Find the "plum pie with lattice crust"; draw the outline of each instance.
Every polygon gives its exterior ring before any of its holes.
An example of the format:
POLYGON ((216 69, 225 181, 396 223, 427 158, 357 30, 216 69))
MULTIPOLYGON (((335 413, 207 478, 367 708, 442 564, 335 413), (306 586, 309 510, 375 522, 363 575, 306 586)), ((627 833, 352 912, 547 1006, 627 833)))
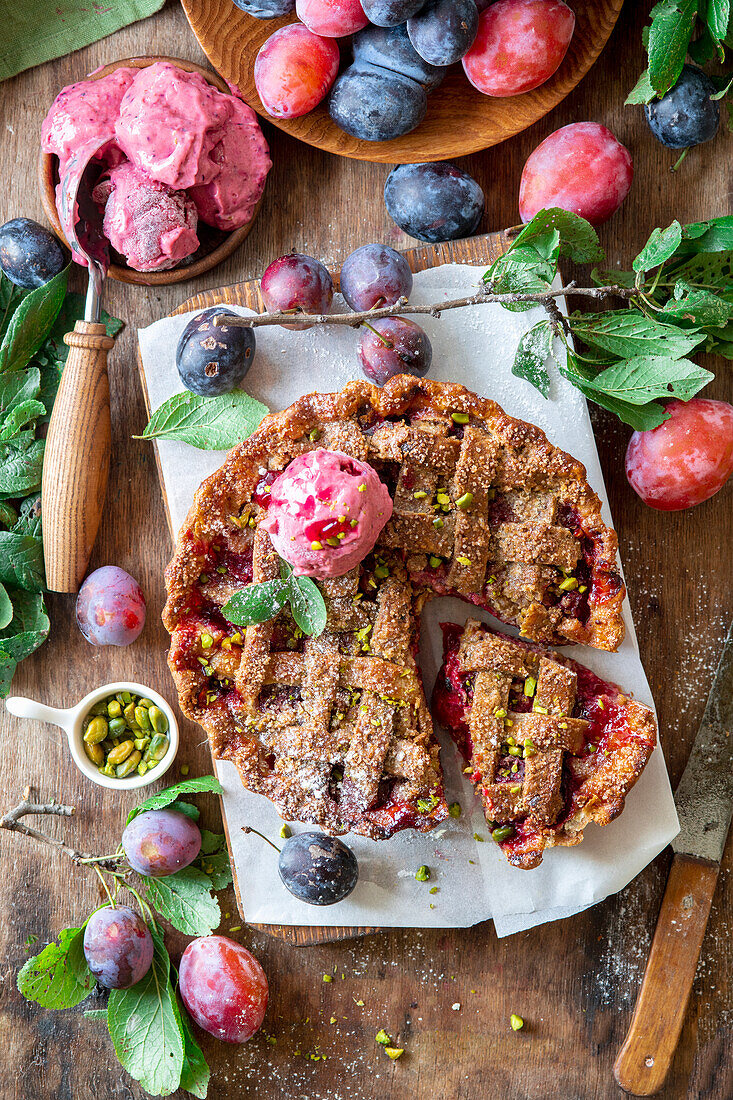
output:
POLYGON ((559 644, 578 642, 613 651, 623 638, 622 604, 624 588, 616 562, 616 534, 602 521, 600 504, 579 462, 550 444, 541 429, 506 415, 499 406, 458 386, 400 375, 382 388, 354 381, 338 393, 306 395, 282 412, 268 416, 253 435, 230 452, 222 467, 201 485, 177 541, 175 555, 166 572, 168 597, 163 620, 172 637, 169 659, 183 711, 207 730, 215 756, 235 763, 246 787, 271 799, 284 818, 314 823, 331 832, 353 831, 380 840, 405 827, 426 831, 446 816, 438 750, 416 660, 419 610, 433 594, 454 594, 485 609, 535 642, 559 644), (267 514, 269 487, 294 458, 321 447, 369 464, 389 491, 394 510, 368 556, 346 574, 317 581, 327 606, 327 626, 319 636, 305 637, 285 606, 269 621, 238 629, 221 611, 234 593, 277 576, 279 560, 261 521, 267 514))

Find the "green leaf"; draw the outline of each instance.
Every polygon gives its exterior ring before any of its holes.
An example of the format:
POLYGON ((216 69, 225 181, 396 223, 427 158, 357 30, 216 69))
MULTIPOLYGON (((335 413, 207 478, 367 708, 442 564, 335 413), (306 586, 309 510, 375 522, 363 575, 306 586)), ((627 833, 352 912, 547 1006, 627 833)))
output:
POLYGON ((11 588, 8 593, 13 606, 13 616, 10 622, 0 630, 0 697, 7 696, 17 664, 28 656, 46 640, 50 627, 43 596, 11 588))
POLYGON ((66 292, 68 267, 43 286, 31 291, 25 296, 17 307, 0 346, 0 372, 20 370, 26 366, 31 358, 44 342, 60 309, 66 292))
POLYGON ((215 833, 206 829, 201 829, 202 843, 201 850, 202 855, 209 855, 218 852, 226 847, 226 839, 224 833, 215 833))
POLYGON ((13 605, 6 589, 4 585, 0 584, 0 629, 4 629, 11 622, 13 615, 13 605))
POLYGON ((560 235, 560 254, 576 263, 599 263, 605 258, 596 231, 585 219, 571 212, 556 207, 540 210, 515 238, 513 248, 530 244, 536 246, 536 238, 543 238, 548 230, 557 231, 560 235))
POLYGON ((656 92, 651 83, 648 69, 645 69, 639 78, 636 84, 627 97, 625 101, 625 105, 649 104, 656 96, 656 92))
POLYGON ((663 312, 666 316, 674 317, 701 327, 724 327, 733 313, 733 303, 709 291, 696 289, 688 284, 679 281, 675 288, 675 296, 665 304, 663 312))
POLYGON ((682 70, 697 15, 697 0, 663 0, 652 9, 652 21, 648 40, 649 72, 650 82, 659 96, 665 95, 676 83, 682 70))
POLYGON ((670 360, 662 357, 647 356, 618 362, 595 376, 589 384, 592 388, 636 405, 642 405, 657 398, 674 397, 686 402, 712 380, 715 375, 687 359, 670 360))
POLYGON ((28 292, 15 284, 0 270, 0 340, 4 337, 13 315, 23 298, 28 292))
POLYGON ((41 539, 2 530, 0 534, 0 582, 17 586, 31 592, 39 592, 45 587, 44 574, 43 546, 41 539))
POLYGON ((208 793, 223 794, 223 788, 217 779, 210 775, 184 780, 148 798, 130 811, 126 820, 126 824, 130 823, 138 814, 147 810, 164 808, 177 800, 179 795, 190 793, 208 793))
POLYGON ((632 265, 634 272, 646 272, 660 265, 673 256, 682 242, 682 227, 676 219, 668 228, 664 229, 655 228, 649 238, 646 245, 633 261, 632 265))
POLYGON ((168 805, 168 809, 181 813, 189 817, 194 821, 198 821, 200 814, 200 810, 193 804, 183 801, 176 800, 168 805))
POLYGON ((277 615, 287 603, 289 596, 288 585, 278 578, 252 585, 234 594, 222 607, 222 614, 230 622, 236 625, 246 627, 253 624, 269 621, 277 615))
POLYGON ((133 438, 177 440, 203 450, 222 450, 229 449, 250 436, 270 410, 264 405, 239 389, 231 393, 215 397, 201 397, 188 391, 174 395, 165 401, 153 414, 142 435, 133 438))
POLYGON ((293 576, 288 580, 288 591, 292 616, 299 628, 308 636, 319 636, 325 630, 327 619, 326 605, 321 591, 311 578, 302 576, 297 577, 293 576))
POLYGON ((700 253, 733 252, 733 216, 729 215, 703 222, 690 224, 683 226, 683 241, 678 251, 680 256, 700 253))
POLYGON ((0 417, 4 417, 14 406, 37 397, 40 390, 40 371, 35 366, 22 371, 0 373, 0 417))
POLYGON ((529 381, 546 399, 549 395, 550 381, 546 363, 552 352, 552 329, 549 319, 540 322, 523 334, 520 339, 511 374, 529 381))
POLYGON ((153 1096, 168 1095, 178 1089, 184 1062, 184 1041, 181 1031, 174 992, 170 977, 170 960, 161 935, 157 928, 151 928, 154 945, 153 961, 148 974, 139 982, 127 990, 110 990, 108 1006, 108 1027, 118 1058, 127 1072, 153 1096))
POLYGON ((28 960, 18 973, 17 984, 20 993, 28 1000, 33 1001, 46 1008, 57 1009, 72 1007, 79 1003, 88 995, 95 985, 95 980, 88 968, 83 951, 84 925, 80 928, 67 928, 60 933, 58 941, 51 943, 38 955, 28 960))
POLYGON ((714 58, 718 52, 719 48, 709 31, 705 26, 698 38, 689 43, 688 53, 692 61, 699 66, 704 66, 714 58))
POLYGON ((12 528, 14 532, 35 537, 40 537, 42 532, 41 511, 41 497, 37 494, 33 494, 21 502, 19 513, 12 528))
POLYGON ((7 501, 0 501, 0 524, 6 527, 11 528, 18 522, 18 514, 13 506, 7 501))
MULTIPOLYGON (((489 283, 491 293, 525 295, 545 292, 551 284, 556 272, 556 263, 547 262, 534 247, 528 246, 513 249, 501 256, 484 275, 483 279, 489 283)), ((502 301, 502 307, 513 312, 522 312, 535 308, 537 303, 532 302, 502 301)))
POLYGON ((721 42, 725 39, 728 32, 730 17, 730 0, 707 0, 705 14, 704 18, 711 35, 716 41, 721 42))
POLYGON ((2 423, 0 430, 0 442, 4 442, 14 437, 28 424, 45 415, 45 406, 37 400, 28 400, 14 406, 2 423))
POLYGON ((232 882, 233 878, 228 850, 224 849, 209 855, 202 855, 198 862, 203 872, 210 877, 214 890, 222 890, 228 887, 232 882))
POLYGON ((179 871, 161 878, 146 879, 147 899, 160 915, 181 932, 191 936, 205 936, 210 934, 220 925, 221 915, 218 901, 211 892, 212 882, 208 875, 196 867, 189 866, 179 871))
POLYGON ((640 355, 660 355, 672 358, 682 358, 705 339, 704 334, 693 330, 683 330, 676 326, 649 319, 634 309, 617 310, 596 314, 574 315, 569 319, 573 334, 585 342, 621 358, 633 358, 640 355))
POLYGON ((22 449, 23 440, 19 438, 13 442, 18 444, 18 448, 5 446, 4 454, 0 451, 0 493, 15 497, 23 496, 40 487, 45 443, 44 439, 38 439, 26 449, 22 449))
POLYGON ((174 1000, 174 1007, 184 1046, 184 1054, 180 1080, 180 1088, 203 1100, 207 1097, 210 1071, 202 1051, 191 1030, 189 1019, 185 1010, 177 997, 174 1000))
POLYGON ((663 406, 654 402, 644 405, 633 405, 614 396, 594 389, 591 381, 585 378, 579 365, 572 355, 568 353, 566 365, 558 364, 559 371, 588 398, 600 406, 612 412, 623 422, 638 430, 647 430, 656 427, 669 417, 663 406))

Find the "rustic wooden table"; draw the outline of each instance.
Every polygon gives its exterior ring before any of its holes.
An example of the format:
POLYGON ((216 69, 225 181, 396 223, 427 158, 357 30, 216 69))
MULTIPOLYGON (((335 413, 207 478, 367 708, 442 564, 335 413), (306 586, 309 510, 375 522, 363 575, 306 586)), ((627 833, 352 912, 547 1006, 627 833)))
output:
MULTIPOLYGON (((573 919, 498 941, 490 923, 464 932, 384 932, 361 940, 300 950, 245 928, 236 936, 259 956, 270 978, 271 1000, 263 1030, 243 1048, 202 1042, 214 1075, 209 1096, 336 1100, 425 1097, 431 1100, 591 1100, 621 1096, 611 1073, 641 979, 668 866, 665 852, 620 894, 573 919), (407 1054, 393 1065, 373 1040, 380 1026, 397 1035, 407 1054), (511 1011, 526 1019, 522 1033, 508 1029, 511 1011), (321 976, 335 967, 339 979, 326 985, 321 976)), ((148 597, 148 622, 141 642, 121 651, 88 647, 73 623, 73 598, 51 597, 52 639, 20 668, 13 689, 60 706, 71 703, 100 682, 128 678, 147 682, 171 696, 162 623, 163 569, 171 550, 151 448, 130 438, 146 422, 135 362, 135 328, 150 323, 195 291, 255 276, 275 257, 293 248, 337 263, 357 245, 375 239, 408 246, 387 216, 381 197, 386 168, 320 154, 266 126, 275 162, 258 222, 243 248, 221 268, 192 285, 150 290, 110 284, 107 307, 128 322, 111 359, 113 460, 107 507, 92 565, 114 562, 136 575, 148 597)), ((647 510, 628 489, 622 468, 627 429, 596 409, 594 423, 621 545, 641 649, 659 709, 662 741, 674 785, 679 778, 694 736, 731 612, 733 482, 712 501, 692 511, 668 515, 647 510)), ((77 1009, 55 1014, 25 1003, 14 987, 29 935, 44 943, 60 928, 81 919, 98 900, 96 879, 18 835, 2 834, 0 983, 3 1097, 27 1100, 145 1096, 116 1063, 108 1037, 77 1009)), ((487 192, 486 230, 517 222, 516 197, 522 163, 537 142, 562 123, 588 119, 603 121, 631 148, 636 166, 636 183, 623 209, 601 233, 611 263, 627 264, 654 226, 731 212, 729 140, 724 131, 671 175, 672 155, 653 142, 638 108, 623 108, 623 100, 642 67, 640 35, 647 4, 628 3, 601 60, 573 94, 533 130, 465 162, 487 192)), ((42 218, 35 176, 39 125, 58 88, 111 59, 153 52, 204 60, 177 3, 169 3, 160 14, 90 48, 7 81, 0 92, 2 146, 0 222, 20 214, 42 218)), ((731 1044, 733 959, 729 927, 733 901, 729 843, 680 1047, 663 1097, 727 1100, 733 1095, 731 1044)), ((65 832, 86 850, 106 852, 131 801, 89 786, 70 764, 66 747, 50 728, 3 720, 0 809, 10 808, 26 782, 79 808, 65 832)), ((184 722, 181 760, 197 775, 211 767, 199 730, 184 722)), ((707 395, 733 400, 730 363, 706 363, 719 372, 707 395)), ((237 925, 232 895, 223 906, 237 925)))

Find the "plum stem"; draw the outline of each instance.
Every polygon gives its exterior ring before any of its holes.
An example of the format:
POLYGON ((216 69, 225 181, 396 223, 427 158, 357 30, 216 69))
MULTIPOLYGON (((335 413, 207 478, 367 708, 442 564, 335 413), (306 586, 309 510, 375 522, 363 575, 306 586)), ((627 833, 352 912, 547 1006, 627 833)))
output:
MULTIPOLYGON (((439 318, 443 312, 463 307, 497 303, 534 303, 545 308, 555 323, 558 310, 555 300, 568 294, 598 300, 613 296, 628 300, 637 299, 640 295, 639 289, 614 285, 595 287, 578 287, 572 282, 558 289, 535 293, 498 293, 485 289, 475 294, 430 305, 410 304, 405 297, 399 298, 394 304, 365 311, 340 314, 313 314, 301 313, 299 320, 305 325, 345 325, 356 328, 367 322, 387 317, 422 314, 439 318)), ((289 316, 286 312, 265 312, 247 317, 223 312, 214 316, 213 321, 216 326, 225 325, 232 327, 254 328, 286 323, 289 316)))
POLYGON ((684 149, 682 153, 675 163, 670 169, 671 172, 676 172, 686 157, 689 151, 689 147, 684 149))
POLYGON ((111 871, 118 865, 120 857, 96 857, 72 848, 61 840, 47 835, 21 821, 23 817, 30 815, 49 815, 63 817, 74 816, 75 807, 62 804, 52 799, 46 803, 32 801, 32 790, 30 786, 26 786, 23 792, 22 800, 13 808, 0 818, 0 828, 10 831, 17 832, 50 846, 64 853, 76 864, 90 863, 97 864, 103 868, 111 871))
POLYGON ((383 345, 391 349, 394 347, 393 342, 384 337, 376 328, 367 322, 363 322, 361 327, 363 327, 369 330, 381 341, 383 345))
POLYGON ((244 833, 254 833, 264 840, 279 854, 281 853, 281 849, 276 846, 268 837, 252 827, 248 826, 243 826, 241 830, 244 833))

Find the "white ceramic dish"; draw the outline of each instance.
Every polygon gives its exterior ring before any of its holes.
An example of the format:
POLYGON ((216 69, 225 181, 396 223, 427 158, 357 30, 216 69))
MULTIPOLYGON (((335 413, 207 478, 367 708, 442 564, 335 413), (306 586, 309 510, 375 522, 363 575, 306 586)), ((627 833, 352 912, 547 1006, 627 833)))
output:
POLYGON ((144 685, 131 682, 118 682, 100 686, 88 694, 76 705, 67 709, 53 708, 24 697, 13 697, 6 699, 5 704, 7 710, 16 717, 41 721, 59 726, 66 734, 72 756, 77 767, 86 777, 99 786, 119 790, 139 789, 147 786, 161 778, 173 762, 179 748, 179 731, 177 721, 171 707, 163 697, 144 685), (165 714, 169 724, 168 736, 170 741, 167 753, 158 764, 142 776, 135 773, 127 778, 115 779, 103 775, 87 756, 83 748, 82 727, 84 718, 95 703, 119 691, 127 691, 151 699, 165 714))

